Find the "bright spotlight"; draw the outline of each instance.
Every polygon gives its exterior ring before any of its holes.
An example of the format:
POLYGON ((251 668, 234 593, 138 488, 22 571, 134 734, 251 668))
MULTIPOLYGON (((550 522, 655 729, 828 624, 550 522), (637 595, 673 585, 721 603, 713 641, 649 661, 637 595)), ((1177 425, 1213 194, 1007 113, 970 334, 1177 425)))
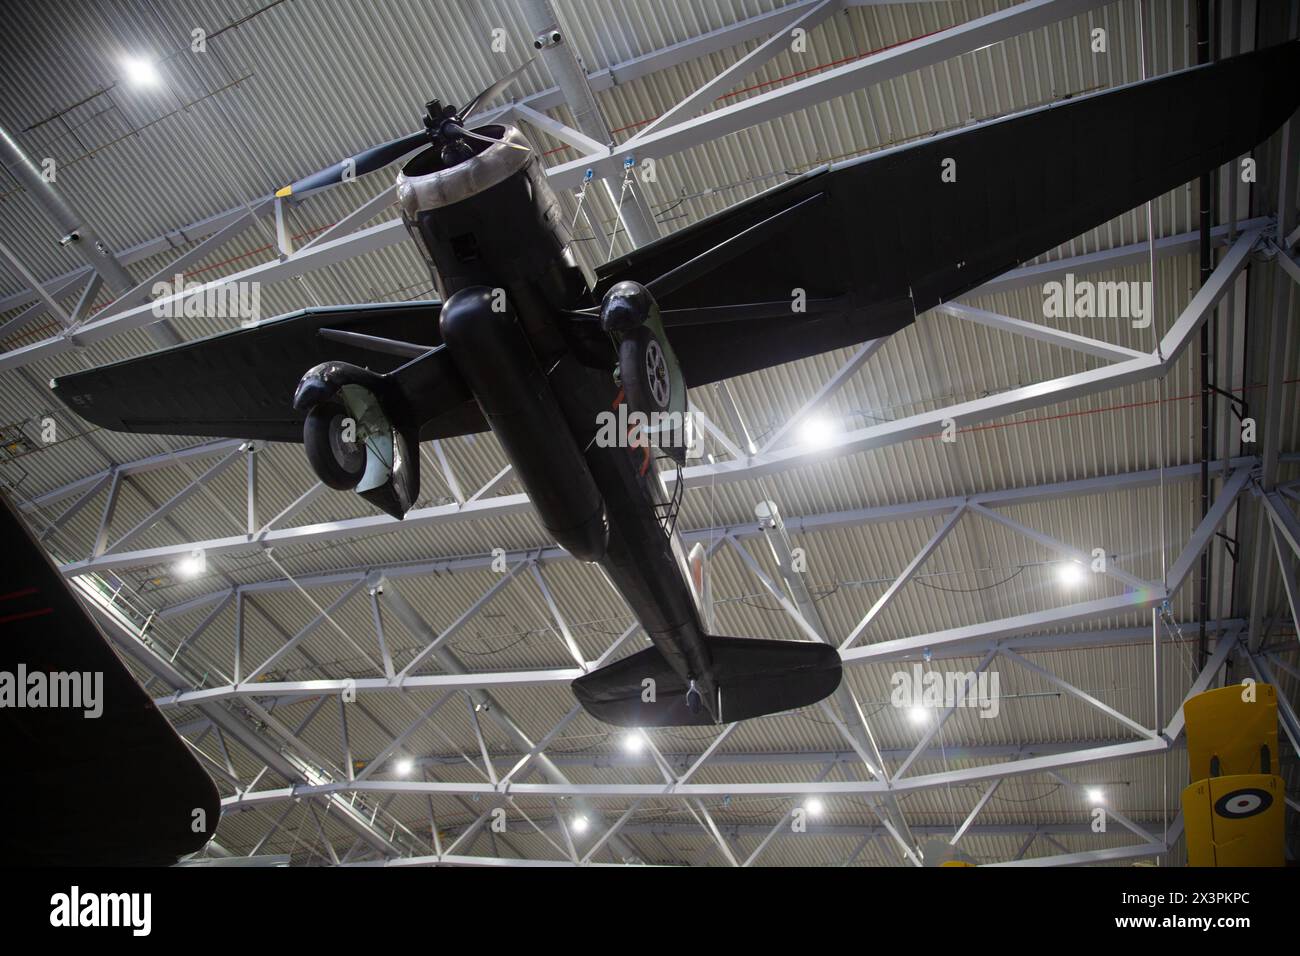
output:
POLYGON ((1057 580, 1064 587, 1075 587, 1083 583, 1085 576, 1085 570, 1080 563, 1072 561, 1067 561, 1057 565, 1057 580))
POLYGON ((178 575, 184 578, 194 578, 206 571, 206 562, 204 554, 201 550, 196 550, 178 562, 176 568, 178 575))
POLYGON ((813 797, 804 802, 804 808, 808 815, 813 816, 820 816, 824 810, 824 805, 822 800, 816 797, 813 797))
POLYGON ((811 416, 802 423, 799 430, 801 443, 805 446, 812 449, 818 449, 827 447, 833 439, 836 429, 835 425, 828 419, 822 416, 811 416))
POLYGON ((414 765, 413 761, 409 758, 403 758, 396 762, 396 772, 401 776, 407 776, 412 772, 414 765))
POLYGON ((1090 803, 1096 805, 1104 802, 1104 792, 1099 788, 1089 788, 1087 791, 1087 797, 1090 803))
POLYGON ((643 737, 639 731, 635 731, 626 735, 623 742, 626 752, 633 755, 642 753, 644 745, 643 737))
POLYGON ((580 834, 585 833, 589 825, 587 818, 583 816, 579 816, 574 818, 571 824, 572 829, 575 833, 580 834))
POLYGON ((927 723, 929 716, 927 709, 923 706, 918 705, 912 707, 909 711, 909 717, 913 723, 920 724, 927 723))
POLYGON ((157 86, 160 81, 160 76, 154 64, 149 60, 143 57, 127 56, 122 59, 121 63, 125 77, 132 86, 139 87, 150 87, 157 86))

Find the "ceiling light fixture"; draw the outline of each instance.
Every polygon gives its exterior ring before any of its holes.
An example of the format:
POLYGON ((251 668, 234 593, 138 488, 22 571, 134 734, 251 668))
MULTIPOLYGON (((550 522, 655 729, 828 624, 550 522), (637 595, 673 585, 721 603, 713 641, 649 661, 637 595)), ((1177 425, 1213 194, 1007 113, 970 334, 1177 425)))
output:
POLYGON ((1062 586, 1073 587, 1080 585, 1084 581, 1085 573, 1083 566, 1076 561, 1066 561, 1057 566, 1057 579, 1062 586))
POLYGON ((800 425, 799 431, 801 443, 806 447, 812 449, 820 449, 828 447, 831 443, 837 430, 836 425, 830 420, 822 416, 811 416, 800 425))
POLYGON ((144 57, 128 56, 122 59, 121 64, 126 80, 134 87, 153 87, 158 85, 160 81, 160 74, 152 61, 144 57))
POLYGON ((199 576, 206 570, 206 560, 203 550, 195 550, 179 561, 176 567, 178 575, 184 578, 193 578, 199 576))

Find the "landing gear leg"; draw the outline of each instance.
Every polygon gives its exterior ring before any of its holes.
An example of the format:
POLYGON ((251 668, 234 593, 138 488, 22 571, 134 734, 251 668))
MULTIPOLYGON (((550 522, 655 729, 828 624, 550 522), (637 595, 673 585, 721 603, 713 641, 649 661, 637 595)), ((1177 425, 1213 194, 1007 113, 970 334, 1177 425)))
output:
POLYGON ((688 709, 692 715, 697 715, 701 712, 702 706, 702 696, 698 690, 693 679, 686 694, 686 701, 688 709))

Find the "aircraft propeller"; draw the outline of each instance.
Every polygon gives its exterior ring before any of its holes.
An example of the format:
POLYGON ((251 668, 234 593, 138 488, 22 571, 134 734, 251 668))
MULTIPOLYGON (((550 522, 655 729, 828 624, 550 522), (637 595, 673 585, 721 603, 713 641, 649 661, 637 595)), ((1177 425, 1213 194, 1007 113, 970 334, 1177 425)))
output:
POLYGON ((424 144, 442 145, 444 163, 450 165, 473 156, 473 150, 463 141, 467 138, 527 150, 526 146, 495 139, 470 130, 464 124, 476 109, 502 92, 532 63, 530 59, 477 94, 463 107, 458 110, 434 100, 427 104, 423 129, 371 147, 294 182, 276 191, 276 198, 302 195, 381 168, 424 144))

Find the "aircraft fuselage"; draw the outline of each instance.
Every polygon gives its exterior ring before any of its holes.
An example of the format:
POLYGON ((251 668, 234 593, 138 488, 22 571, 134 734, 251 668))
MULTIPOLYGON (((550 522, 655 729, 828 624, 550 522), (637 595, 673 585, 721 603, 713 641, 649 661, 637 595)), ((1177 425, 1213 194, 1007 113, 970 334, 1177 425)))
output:
MULTIPOLYGON (((398 183, 398 198, 407 226, 429 263, 442 298, 441 333, 454 364, 475 396, 549 534, 577 558, 601 565, 663 657, 683 680, 694 681, 706 706, 713 711, 716 690, 699 611, 680 536, 662 521, 670 502, 648 448, 597 442, 599 415, 617 408, 622 395, 613 375, 617 357, 607 337, 594 322, 587 326, 571 312, 596 305, 591 280, 574 261, 562 214, 534 152, 499 145, 482 148, 474 159, 443 170, 435 150, 427 150, 407 164, 398 183)), ((513 143, 525 142, 513 127, 492 127, 483 132, 513 143)))

